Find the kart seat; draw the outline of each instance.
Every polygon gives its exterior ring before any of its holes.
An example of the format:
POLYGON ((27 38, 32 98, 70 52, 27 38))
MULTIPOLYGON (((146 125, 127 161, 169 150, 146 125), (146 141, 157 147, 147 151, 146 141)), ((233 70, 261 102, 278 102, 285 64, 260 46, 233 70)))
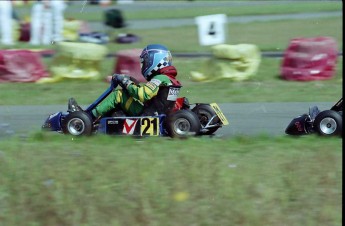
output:
POLYGON ((343 98, 339 98, 341 99, 333 106, 332 107, 330 110, 341 112, 343 111, 343 98))
POLYGON ((309 110, 309 114, 312 120, 314 120, 316 117, 320 112, 320 111, 317 106, 312 106, 314 107, 310 107, 309 110))
POLYGON ((70 98, 68 101, 68 112, 83 111, 83 109, 79 106, 74 98, 70 98))
POLYGON ((144 110, 142 114, 142 116, 146 116, 164 114, 171 112, 174 107, 176 100, 180 90, 181 86, 161 86, 158 91, 157 95, 147 102, 145 103, 144 110))

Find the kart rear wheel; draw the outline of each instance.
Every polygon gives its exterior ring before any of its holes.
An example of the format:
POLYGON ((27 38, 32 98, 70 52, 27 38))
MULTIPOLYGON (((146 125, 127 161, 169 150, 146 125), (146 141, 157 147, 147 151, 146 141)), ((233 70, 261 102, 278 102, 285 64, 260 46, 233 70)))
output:
POLYGON ((88 136, 92 134, 92 120, 90 116, 86 113, 83 111, 75 111, 67 115, 63 123, 62 128, 63 132, 66 134, 70 134, 74 136, 79 136, 84 135, 88 136))
MULTIPOLYGON (((191 110, 198 116, 200 123, 203 126, 201 127, 205 127, 207 124, 212 118, 212 117, 216 116, 212 121, 212 124, 215 124, 220 123, 220 119, 219 118, 216 114, 212 107, 208 104, 198 104, 191 110)), ((205 131, 201 131, 200 134, 203 135, 210 135, 217 131, 220 127, 211 127, 205 131)))
POLYGON ((172 137, 179 138, 184 138, 193 135, 198 135, 200 131, 201 126, 198 117, 195 113, 190 110, 179 110, 175 112, 174 112, 167 117, 167 124, 166 124, 168 135, 172 137))
POLYGON ((341 135, 342 133, 342 116, 338 113, 335 111, 331 110, 327 110, 319 113, 316 117, 314 122, 314 126, 316 130, 317 133, 322 136, 328 136, 341 135))

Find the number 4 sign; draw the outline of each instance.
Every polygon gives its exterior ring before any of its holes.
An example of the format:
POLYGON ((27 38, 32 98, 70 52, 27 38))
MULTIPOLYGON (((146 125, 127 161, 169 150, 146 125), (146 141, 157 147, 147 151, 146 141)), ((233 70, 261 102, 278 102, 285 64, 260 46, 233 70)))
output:
POLYGON ((199 41, 200 45, 210 45, 221 44, 225 42, 225 30, 224 25, 227 21, 227 16, 224 14, 217 14, 213 15, 201 16, 195 18, 196 24, 198 25, 198 29, 199 41))

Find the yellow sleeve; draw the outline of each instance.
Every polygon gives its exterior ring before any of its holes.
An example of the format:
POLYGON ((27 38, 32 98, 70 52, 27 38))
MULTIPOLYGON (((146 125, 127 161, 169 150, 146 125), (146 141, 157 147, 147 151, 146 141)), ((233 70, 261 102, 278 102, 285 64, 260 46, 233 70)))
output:
POLYGON ((132 84, 127 87, 127 91, 129 92, 129 95, 138 100, 144 103, 152 98, 157 95, 159 88, 160 87, 151 82, 148 82, 142 86, 137 86, 139 85, 132 84))

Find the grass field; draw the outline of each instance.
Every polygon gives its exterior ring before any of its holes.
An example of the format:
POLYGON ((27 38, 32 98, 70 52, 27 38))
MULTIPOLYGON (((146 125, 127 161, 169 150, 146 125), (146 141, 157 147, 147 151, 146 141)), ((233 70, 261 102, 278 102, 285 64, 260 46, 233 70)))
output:
MULTIPOLYGON (((267 226, 287 225, 302 226, 338 226, 342 225, 342 138, 321 138, 313 135, 304 137, 235 136, 225 139, 205 137, 180 140, 165 138, 153 138, 137 139, 126 137, 114 137, 100 136, 75 138, 58 134, 32 133, 9 138, 0 136, 0 225, 11 226, 25 225, 32 226, 125 226, 129 225, 148 226, 212 226, 216 225, 267 226)), ((235 82, 220 80, 210 83, 197 83, 190 80, 190 71, 199 71, 207 58, 175 58, 174 63, 179 70, 179 78, 184 85, 181 95, 189 97, 190 102, 309 102, 336 102, 342 94, 343 71, 343 59, 339 56, 335 78, 325 81, 303 82, 290 82, 279 79, 280 58, 263 58, 258 73, 247 81, 235 82)), ((228 44, 255 43, 262 51, 283 51, 292 37, 330 36, 335 38, 342 50, 342 17, 325 19, 292 21, 257 22, 246 24, 229 24, 228 29, 228 44)), ((51 84, 17 83, 0 83, 0 105, 35 105, 66 104, 69 97, 75 97, 81 106, 89 104, 109 86, 102 79, 95 81, 67 81, 51 84)), ((129 45, 107 44, 109 52, 130 48, 141 48, 148 43, 157 42, 168 45, 173 52, 209 52, 209 47, 200 47, 197 42, 197 32, 195 27, 188 26, 179 28, 140 31, 141 42, 129 45)), ((293 5, 264 4, 258 8, 239 7, 231 12, 237 15, 246 15, 303 12, 332 11, 341 9, 342 2, 297 2, 293 5)), ((102 63, 102 74, 107 75, 111 74, 116 59, 107 58, 102 63)), ((203 10, 180 9, 179 16, 187 15, 196 16, 203 10)), ((125 13, 128 18, 135 19, 145 18, 142 12, 125 13)), ((203 13, 223 13, 224 9, 208 8, 203 13)), ((138 32, 134 30, 120 29, 112 32, 113 37, 122 32, 138 32)), ((14 48, 31 48, 26 44, 21 43, 14 48)), ((49 67, 52 59, 46 57, 43 62, 49 67)), ((89 16, 91 20, 99 20, 100 14, 89 16)), ((176 15, 167 13, 167 18, 176 15)))
POLYGON ((27 138, 10 139, 6 142, 0 142, 0 222, 6 226, 23 225, 81 225, 85 226, 98 225, 106 226, 127 225, 165 225, 169 226, 192 225, 247 225, 254 226, 287 225, 306 226, 325 225, 340 226, 342 217, 342 157, 341 138, 321 139, 315 136, 304 137, 299 139, 286 137, 273 138, 264 136, 252 137, 236 137, 229 139, 196 138, 179 141, 161 138, 134 139, 120 137, 116 138, 103 136, 73 139, 67 136, 36 133, 27 138))
MULTIPOLYGON (((238 1, 231 7, 227 7, 211 6, 207 3, 212 3, 215 1, 203 1, 207 4, 193 7, 194 2, 201 2, 199 1, 190 2, 186 1, 165 1, 158 3, 166 6, 165 9, 157 9, 153 7, 147 10, 143 10, 139 8, 128 10, 122 10, 123 15, 126 20, 139 19, 150 19, 173 18, 192 18, 199 16, 210 14, 225 14, 229 16, 255 15, 274 14, 304 13, 307 12, 319 12, 342 11, 342 1, 300 1, 296 2, 282 1, 257 1, 254 7, 249 7, 245 4, 240 4, 248 1, 238 1), (177 3, 185 3, 186 7, 176 8, 173 6, 177 3)), ((104 21, 104 10, 108 8, 87 4, 86 5, 84 0, 75 0, 67 9, 65 15, 66 18, 92 21, 104 21)), ((30 18, 31 5, 26 6, 22 6, 15 8, 22 19, 30 18)), ((117 8, 117 4, 113 4, 109 7, 117 8)), ((146 5, 147 3, 140 1, 138 4, 146 5)))

